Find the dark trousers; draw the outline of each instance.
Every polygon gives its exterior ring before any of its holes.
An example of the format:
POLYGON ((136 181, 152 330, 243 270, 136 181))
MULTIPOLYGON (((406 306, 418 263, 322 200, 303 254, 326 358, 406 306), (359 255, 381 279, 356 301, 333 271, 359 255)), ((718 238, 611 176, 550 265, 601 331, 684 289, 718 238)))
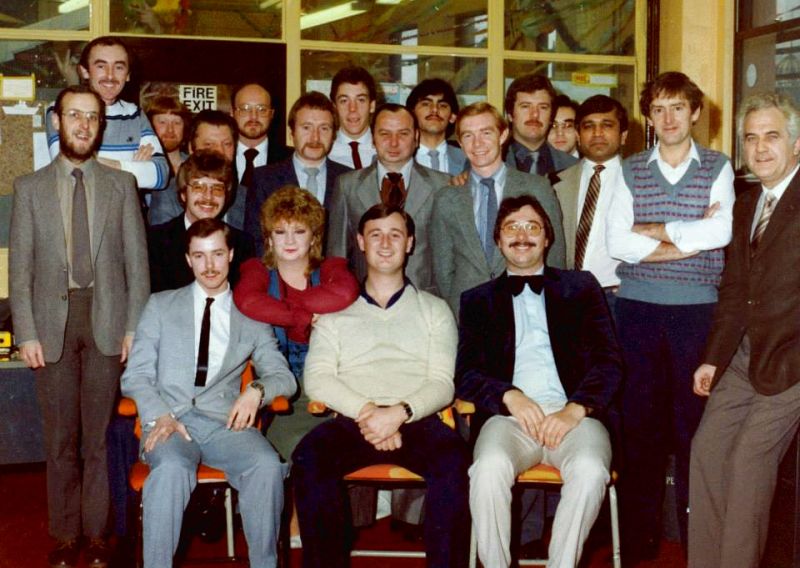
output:
POLYGON ((424 537, 428 566, 439 568, 467 567, 470 529, 468 498, 468 470, 470 458, 465 442, 434 415, 415 422, 401 426, 402 448, 385 453, 377 450, 363 438, 356 423, 351 419, 340 416, 319 425, 303 438, 294 453, 292 475, 303 546, 303 567, 309 567, 337 568, 349 566, 349 516, 342 476, 371 464, 393 463, 407 468, 424 477, 427 487, 427 497, 424 527, 424 537))
POLYGON ((701 362, 715 304, 683 305, 662 305, 617 298, 617 328, 626 366, 627 378, 622 395, 624 468, 620 491, 623 544, 628 557, 634 559, 640 556, 649 542, 658 542, 660 531, 659 521, 664 495, 667 458, 671 450, 675 455, 675 489, 677 514, 682 542, 686 544, 690 445, 703 413, 704 399, 693 393, 693 373, 701 362))
POLYGON ((44 441, 47 466, 47 486, 50 535, 58 539, 72 539, 80 536, 99 537, 106 533, 109 513, 109 487, 106 442, 106 430, 111 417, 122 367, 117 356, 105 356, 97 348, 93 339, 91 321, 92 289, 73 291, 69 292, 69 313, 66 325, 64 347, 61 359, 36 370, 36 389, 43 422, 44 441))

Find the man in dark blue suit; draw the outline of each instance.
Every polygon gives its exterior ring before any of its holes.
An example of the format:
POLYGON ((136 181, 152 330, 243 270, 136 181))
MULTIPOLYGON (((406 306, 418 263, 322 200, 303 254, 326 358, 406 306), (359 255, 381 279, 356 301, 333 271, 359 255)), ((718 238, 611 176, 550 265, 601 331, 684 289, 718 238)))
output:
POLYGON ((253 187, 248 191, 245 210, 244 229, 254 240, 257 256, 262 256, 264 251, 264 237, 261 230, 260 210, 263 203, 274 191, 286 185, 293 185, 302 187, 314 194, 327 211, 330 206, 336 177, 352 169, 326 158, 331 148, 336 130, 335 123, 335 108, 328 98, 321 93, 313 91, 300 97, 291 108, 288 118, 288 126, 291 132, 295 150, 291 157, 279 162, 255 169, 253 177, 253 187))
POLYGON ((553 527, 548 566, 574 567, 580 559, 582 547, 604 498, 612 455, 609 434, 602 422, 622 379, 621 356, 602 288, 590 273, 555 269, 544 265, 545 253, 555 238, 551 222, 540 203, 529 194, 505 199, 500 206, 493 236, 506 262, 506 274, 463 293, 461 300, 459 339, 456 375, 456 397, 475 403, 477 412, 473 433, 477 438, 470 475, 470 504, 480 557, 484 566, 510 566, 511 490, 517 474, 540 462, 560 468, 564 483, 553 527))

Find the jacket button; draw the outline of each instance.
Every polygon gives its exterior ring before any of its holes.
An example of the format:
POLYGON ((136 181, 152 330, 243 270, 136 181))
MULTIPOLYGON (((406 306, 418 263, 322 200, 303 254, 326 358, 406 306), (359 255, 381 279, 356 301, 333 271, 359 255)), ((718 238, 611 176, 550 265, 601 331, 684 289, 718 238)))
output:
POLYGON ((66 294, 65 294, 61 296, 62 301, 67 301, 68 297, 66 294))
POLYGON ((494 279, 496 276, 494 272, 491 272, 490 275, 490 279, 494 279))

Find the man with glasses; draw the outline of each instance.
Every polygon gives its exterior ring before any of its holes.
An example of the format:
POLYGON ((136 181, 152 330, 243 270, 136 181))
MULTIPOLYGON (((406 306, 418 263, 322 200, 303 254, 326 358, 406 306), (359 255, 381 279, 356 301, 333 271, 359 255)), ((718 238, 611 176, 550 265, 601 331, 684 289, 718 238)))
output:
POLYGON ((553 105, 555 109, 554 118, 547 137, 548 142, 551 146, 576 158, 580 157, 578 149, 578 133, 576 116, 579 104, 565 95, 558 95, 554 100, 553 105))
MULTIPOLYGON (((232 196, 234 178, 232 165, 219 152, 199 150, 195 152, 182 164, 177 176, 178 197, 185 211, 165 224, 150 227, 148 234, 151 286, 153 292, 179 288, 192 282, 194 275, 185 260, 185 237, 187 229, 198 219, 218 218, 232 196)), ((234 286, 238 280, 240 263, 255 255, 252 239, 240 230, 230 227, 233 247, 233 259, 231 263, 229 279, 234 286)))
POLYGON ((506 265, 504 275, 465 292, 461 298, 459 342, 456 370, 456 397, 475 403, 477 412, 471 428, 477 439, 470 473, 470 505, 480 561, 487 567, 509 566, 512 560, 510 550, 512 487, 518 474, 541 462, 560 469, 564 483, 552 530, 548 567, 572 568, 578 564, 585 541, 601 507, 610 475, 611 449, 609 434, 602 421, 622 379, 622 359, 602 288, 590 273, 555 269, 545 265, 546 252, 556 237, 546 211, 533 196, 525 195, 505 199, 500 206, 492 236, 506 265))

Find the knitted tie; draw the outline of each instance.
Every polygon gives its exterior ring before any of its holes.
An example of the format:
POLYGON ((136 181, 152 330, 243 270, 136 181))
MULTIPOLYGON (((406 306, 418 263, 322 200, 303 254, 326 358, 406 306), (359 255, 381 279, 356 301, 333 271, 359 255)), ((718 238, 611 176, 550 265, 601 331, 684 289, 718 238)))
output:
POLYGON ((207 377, 208 367, 210 328, 211 305, 214 301, 214 298, 206 298, 206 303, 203 315, 201 327, 200 340, 197 362, 195 385, 199 387, 205 386, 207 377))
POLYGON ((250 148, 244 151, 245 162, 245 166, 241 181, 242 185, 248 188, 252 187, 252 180, 255 166, 254 165, 254 160, 259 152, 254 148, 250 148))
POLYGON ((494 186, 494 178, 482 178, 480 181, 480 186, 485 189, 483 199, 485 206, 484 210, 486 214, 484 221, 484 226, 482 243, 487 263, 491 266, 494 248, 493 236, 498 207, 497 198, 494 186))
POLYGON ((85 187, 83 179, 83 172, 78 168, 74 168, 71 175, 75 178, 75 185, 73 195, 71 226, 72 278, 79 287, 87 288, 93 279, 93 269, 91 259, 90 235, 88 221, 88 212, 85 187))
POLYGON ((383 204, 390 205, 395 205, 403 208, 406 196, 406 191, 403 179, 402 174, 395 172, 388 172, 384 178, 381 189, 381 199, 383 204))
POLYGON ((440 166, 439 159, 439 152, 436 150, 429 150, 429 154, 431 162, 431 168, 438 171, 440 166))
POLYGON ((776 197, 769 191, 766 196, 760 217, 753 233, 753 236, 751 242, 751 249, 754 253, 756 251, 764 234, 775 207, 776 197))
POLYGON ((592 226, 593 218, 599 196, 601 185, 600 174, 606 167, 602 165, 595 165, 594 172, 590 180, 588 189, 576 234, 574 267, 577 271, 583 268, 584 256, 592 226))
POLYGON ((351 149, 352 158, 354 166, 354 169, 358 170, 363 168, 358 148, 360 143, 357 141, 350 141, 349 145, 351 149))
POLYGON ((317 176, 319 172, 319 168, 313 167, 305 167, 304 171, 308 177, 306 185, 306 189, 316 197, 319 199, 319 189, 317 180, 317 176))

